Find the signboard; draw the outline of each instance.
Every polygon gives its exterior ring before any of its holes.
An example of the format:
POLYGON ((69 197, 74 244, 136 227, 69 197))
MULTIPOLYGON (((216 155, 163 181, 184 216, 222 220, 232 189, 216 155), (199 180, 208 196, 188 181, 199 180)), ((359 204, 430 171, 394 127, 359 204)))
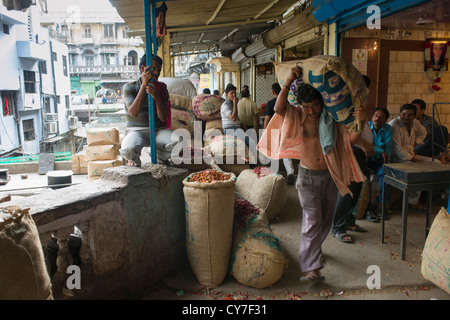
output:
POLYGON ((199 85, 201 89, 210 88, 210 74, 200 74, 200 81, 199 85))

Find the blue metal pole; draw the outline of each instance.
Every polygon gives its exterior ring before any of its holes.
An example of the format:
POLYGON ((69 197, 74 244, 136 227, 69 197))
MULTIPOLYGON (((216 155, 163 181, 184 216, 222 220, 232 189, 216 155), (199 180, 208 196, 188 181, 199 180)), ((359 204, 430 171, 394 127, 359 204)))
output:
MULTIPOLYGON (((152 19, 155 15, 155 8, 154 3, 150 0, 144 0, 145 22, 145 34, 146 54, 147 66, 152 66, 152 57, 153 53, 152 46, 152 38, 156 40, 156 29, 155 22, 153 22, 153 26, 154 32, 152 32, 151 23, 152 19), (153 37, 151 36, 153 33, 153 37)), ((153 97, 149 93, 148 98, 149 126, 151 152, 150 153, 152 163, 157 164, 155 130, 154 105, 154 101, 153 97)))

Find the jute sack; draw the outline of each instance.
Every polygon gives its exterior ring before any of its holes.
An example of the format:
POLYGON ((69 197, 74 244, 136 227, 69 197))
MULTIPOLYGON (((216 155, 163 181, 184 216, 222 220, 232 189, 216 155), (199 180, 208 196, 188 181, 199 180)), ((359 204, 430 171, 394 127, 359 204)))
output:
POLYGON ((170 93, 169 98, 171 102, 171 104, 172 112, 174 108, 175 109, 186 111, 193 111, 192 106, 192 98, 178 94, 170 93))
POLYGON ((432 225, 429 233, 426 239, 425 245, 422 254, 422 259, 421 272, 424 278, 432 282, 437 286, 450 294, 450 250, 448 250, 450 243, 450 216, 445 208, 441 208, 432 225))
POLYGON ((225 100, 223 98, 213 95, 204 94, 200 94, 193 99, 192 102, 193 107, 193 111, 196 117, 201 120, 208 121, 219 119, 221 119, 221 112, 220 114, 222 104, 225 100))
POLYGON ((49 300, 53 299, 50 278, 47 271, 39 235, 34 221, 29 213, 29 209, 22 209, 18 207, 8 207, 0 209, 0 300, 49 300))
POLYGON ((194 173, 183 179, 183 191, 185 199, 186 231, 186 239, 187 253, 190 264, 193 271, 200 284, 208 288, 214 288, 221 284, 227 273, 230 258, 232 242, 234 204, 235 186, 236 176, 232 173, 224 173, 230 176, 229 180, 209 183, 193 182, 189 181, 194 173))
POLYGON ((196 120, 194 115, 192 111, 186 110, 172 109, 171 112, 171 118, 172 118, 170 130, 183 129, 188 130, 192 138, 194 135, 194 123, 196 120))
POLYGON ((269 220, 269 221, 276 217, 276 216, 285 204, 287 199, 287 183, 283 176, 282 176, 277 173, 273 173, 261 176, 252 169, 241 171, 236 181, 236 190, 239 194, 252 203, 262 209, 263 209, 269 220))
POLYGON ((243 164, 248 162, 249 156, 249 149, 244 141, 234 136, 228 135, 221 135, 219 136, 215 136, 211 141, 204 149, 205 153, 214 157, 215 161, 220 164, 220 162, 230 164, 243 164))
POLYGON ((302 82, 311 85, 321 93, 326 110, 331 117, 337 122, 346 126, 350 132, 354 131, 358 132, 362 131, 363 127, 351 114, 355 108, 361 108, 365 109, 367 104, 368 91, 361 73, 350 63, 340 57, 322 55, 303 60, 292 61, 288 63, 282 69, 278 64, 278 69, 277 78, 284 82, 288 75, 291 67, 296 65, 300 67, 302 71, 301 79, 296 80, 291 86, 292 96, 288 96, 291 100, 297 97, 297 91, 298 87, 302 82))
POLYGON ((231 259, 229 272, 236 280, 242 284, 259 289, 264 288, 273 284, 280 280, 285 271, 288 262, 284 254, 279 239, 274 236, 269 224, 267 217, 263 210, 253 205, 246 199, 237 197, 235 201, 235 212, 233 228, 233 249, 231 259))

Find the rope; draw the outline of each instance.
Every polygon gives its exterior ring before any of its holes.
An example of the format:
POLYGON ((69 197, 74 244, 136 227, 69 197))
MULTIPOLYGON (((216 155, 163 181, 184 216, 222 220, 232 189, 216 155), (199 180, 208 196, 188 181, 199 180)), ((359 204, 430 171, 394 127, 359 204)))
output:
POLYGON ((154 179, 160 181, 160 186, 163 187, 168 183, 167 168, 167 166, 161 164, 157 164, 147 163, 148 164, 144 164, 141 168, 144 170, 149 171, 154 179))

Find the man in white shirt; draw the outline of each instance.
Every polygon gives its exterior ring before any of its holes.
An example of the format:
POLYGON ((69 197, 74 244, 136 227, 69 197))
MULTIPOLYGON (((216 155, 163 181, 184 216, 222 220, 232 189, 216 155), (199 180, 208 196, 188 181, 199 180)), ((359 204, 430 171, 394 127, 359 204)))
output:
MULTIPOLYGON (((388 123, 392 128, 392 163, 405 162, 415 162, 432 161, 432 158, 431 158, 415 154, 415 146, 419 144, 423 144, 427 134, 426 130, 416 118, 417 107, 412 104, 404 104, 400 110, 399 116, 388 123)), ((410 194, 408 201, 412 209, 424 210, 425 208, 419 201, 421 192, 415 192, 410 194)))

